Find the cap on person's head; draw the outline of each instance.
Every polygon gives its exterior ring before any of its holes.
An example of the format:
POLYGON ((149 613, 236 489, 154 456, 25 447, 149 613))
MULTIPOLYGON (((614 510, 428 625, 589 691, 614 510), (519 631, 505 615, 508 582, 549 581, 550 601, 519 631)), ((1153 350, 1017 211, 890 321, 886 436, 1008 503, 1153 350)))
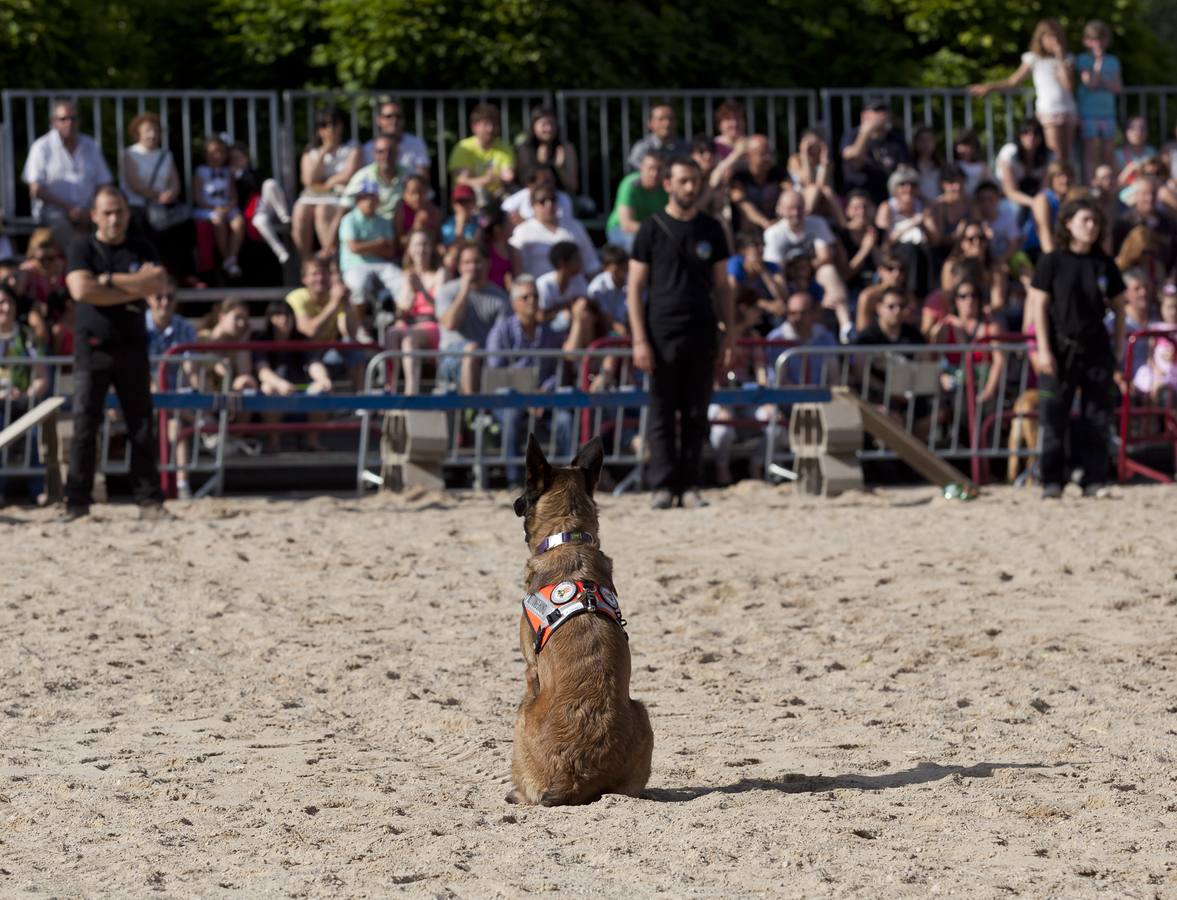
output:
POLYGON ((864 104, 864 110, 876 112, 887 112, 891 109, 888 104, 882 97, 876 96, 867 98, 864 104))
POLYGON ((475 198, 474 190, 468 185, 464 184, 459 184, 453 188, 451 196, 453 201, 471 200, 475 198))
POLYGON ((376 181, 365 177, 359 184, 355 193, 357 197, 368 195, 379 196, 379 186, 376 181))

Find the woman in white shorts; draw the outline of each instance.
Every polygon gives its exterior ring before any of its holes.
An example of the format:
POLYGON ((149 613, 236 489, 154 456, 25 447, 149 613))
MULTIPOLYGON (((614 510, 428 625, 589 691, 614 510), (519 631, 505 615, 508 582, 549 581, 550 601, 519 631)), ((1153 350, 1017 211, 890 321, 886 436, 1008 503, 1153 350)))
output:
POLYGON ((1047 146, 1058 160, 1067 161, 1073 146, 1078 119, 1077 105, 1074 97, 1075 79, 1073 57, 1066 52, 1065 34, 1056 19, 1043 19, 1035 27, 1028 52, 1024 53, 1018 69, 1004 81, 973 85, 969 89, 973 96, 984 97, 990 92, 1011 90, 1032 74, 1036 97, 1035 108, 1036 116, 1043 127, 1047 146))
POLYGON ((341 204, 344 188, 361 163, 360 147, 353 141, 343 142, 345 123, 344 115, 338 108, 318 111, 315 120, 315 135, 311 145, 303 152, 300 163, 300 178, 304 189, 293 206, 292 239, 302 259, 308 259, 313 255, 316 236, 322 250, 328 253, 335 252, 339 222, 345 210, 341 204))

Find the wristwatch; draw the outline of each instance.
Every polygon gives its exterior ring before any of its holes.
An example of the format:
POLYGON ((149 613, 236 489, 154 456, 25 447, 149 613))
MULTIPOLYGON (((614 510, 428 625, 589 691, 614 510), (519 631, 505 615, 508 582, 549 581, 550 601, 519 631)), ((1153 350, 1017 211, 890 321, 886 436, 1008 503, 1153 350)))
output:
POLYGON ((104 287, 111 287, 112 283, 112 273, 108 271, 99 275, 97 280, 100 285, 104 287))

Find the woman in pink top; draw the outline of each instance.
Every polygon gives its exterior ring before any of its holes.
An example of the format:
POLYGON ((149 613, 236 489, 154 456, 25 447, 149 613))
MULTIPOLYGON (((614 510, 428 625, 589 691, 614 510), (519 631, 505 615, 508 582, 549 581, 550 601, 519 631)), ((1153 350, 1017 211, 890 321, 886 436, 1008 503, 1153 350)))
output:
MULTIPOLYGON (((396 320, 384 333, 384 346, 389 349, 398 348, 405 352, 427 349, 434 350, 439 347, 439 327, 435 312, 435 296, 445 280, 445 274, 438 261, 435 238, 426 231, 417 229, 410 235, 403 262, 403 274, 400 291, 396 299, 396 320)), ((421 359, 405 356, 402 360, 406 395, 418 393, 420 388, 421 359)), ((395 393, 397 386, 397 373, 394 366, 391 371, 391 391, 395 393)))
POLYGON ((513 227, 508 216, 499 210, 493 208, 482 217, 478 239, 484 247, 488 263, 488 280, 510 293, 512 281, 522 268, 520 252, 508 242, 513 227))

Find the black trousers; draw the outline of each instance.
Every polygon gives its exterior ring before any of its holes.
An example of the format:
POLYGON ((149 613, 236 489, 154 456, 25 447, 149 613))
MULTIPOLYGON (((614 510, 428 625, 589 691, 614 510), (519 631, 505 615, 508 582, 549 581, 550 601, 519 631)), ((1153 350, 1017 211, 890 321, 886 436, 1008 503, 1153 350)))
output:
POLYGON ((708 408, 713 388, 716 351, 715 345, 660 347, 655 343, 655 369, 650 381, 650 398, 647 433, 651 458, 647 471, 651 488, 680 494, 697 486, 700 476, 703 447, 708 437, 708 408))
POLYGON ((140 504, 160 503, 164 500, 159 481, 156 436, 151 398, 148 356, 146 345, 93 348, 81 345, 87 338, 79 333, 74 376, 73 418, 74 434, 70 452, 69 471, 64 490, 67 507, 85 507, 90 505, 97 460, 97 439, 105 412, 105 402, 109 387, 114 386, 125 421, 130 452, 130 473, 135 500, 140 504))
POLYGON ((1104 483, 1107 479, 1109 466, 1108 431, 1112 419, 1117 390, 1113 379, 1114 359, 1100 354, 1093 357, 1080 356, 1053 376, 1042 376, 1039 381, 1040 413, 1042 432, 1041 481, 1047 485, 1063 485, 1066 479, 1067 439, 1069 433, 1071 463, 1083 470, 1081 482, 1084 486, 1104 483), (1081 395, 1080 417, 1072 422, 1070 415, 1077 389, 1081 395))

